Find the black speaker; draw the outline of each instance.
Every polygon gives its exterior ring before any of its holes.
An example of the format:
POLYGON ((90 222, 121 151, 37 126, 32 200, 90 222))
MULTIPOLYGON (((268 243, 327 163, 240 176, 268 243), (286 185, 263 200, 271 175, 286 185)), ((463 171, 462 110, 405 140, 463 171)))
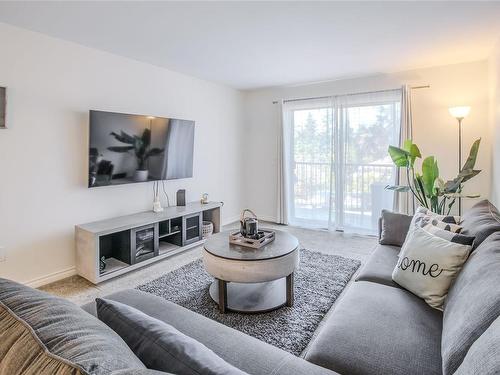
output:
POLYGON ((177 206, 184 206, 186 205, 186 201, 185 190, 183 189, 179 189, 176 194, 176 198, 177 206))

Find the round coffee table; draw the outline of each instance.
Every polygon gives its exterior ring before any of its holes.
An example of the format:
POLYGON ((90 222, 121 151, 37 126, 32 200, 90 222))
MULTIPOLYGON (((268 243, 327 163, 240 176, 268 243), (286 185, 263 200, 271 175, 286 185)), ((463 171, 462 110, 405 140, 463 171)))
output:
POLYGON ((203 259, 204 265, 208 273, 214 276, 215 280, 210 287, 210 296, 219 305, 219 309, 223 314, 227 310, 248 313, 253 313, 270 311, 286 305, 292 306, 294 297, 293 274, 298 265, 299 259, 299 244, 297 239, 288 233, 275 229, 275 240, 265 246, 258 249, 236 245, 229 243, 229 234, 235 230, 221 232, 210 237, 204 244, 203 259))

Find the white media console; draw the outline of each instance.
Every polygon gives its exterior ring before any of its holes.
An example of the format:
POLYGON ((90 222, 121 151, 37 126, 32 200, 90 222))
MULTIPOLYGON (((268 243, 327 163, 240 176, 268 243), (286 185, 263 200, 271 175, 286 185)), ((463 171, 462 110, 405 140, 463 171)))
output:
POLYGON ((76 257, 77 273, 91 282, 95 284, 181 252, 201 244, 204 240, 202 236, 202 221, 209 221, 213 223, 214 233, 220 232, 220 210, 223 203, 217 202, 211 202, 204 204, 193 202, 183 206, 166 207, 163 212, 157 213, 151 211, 118 217, 75 226, 76 246, 76 257))

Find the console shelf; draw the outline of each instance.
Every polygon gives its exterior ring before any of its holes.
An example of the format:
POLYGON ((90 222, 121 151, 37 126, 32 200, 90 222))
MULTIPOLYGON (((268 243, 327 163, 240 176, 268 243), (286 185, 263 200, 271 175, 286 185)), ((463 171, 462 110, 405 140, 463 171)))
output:
POLYGON ((95 284, 101 282, 187 250, 203 243, 201 228, 203 219, 213 222, 214 233, 220 232, 220 210, 223 203, 217 202, 211 202, 204 204, 193 202, 184 206, 166 207, 162 213, 145 212, 103 220, 75 226, 77 265, 78 274, 95 284), (99 266, 102 256, 106 264, 105 270, 100 270, 99 266))

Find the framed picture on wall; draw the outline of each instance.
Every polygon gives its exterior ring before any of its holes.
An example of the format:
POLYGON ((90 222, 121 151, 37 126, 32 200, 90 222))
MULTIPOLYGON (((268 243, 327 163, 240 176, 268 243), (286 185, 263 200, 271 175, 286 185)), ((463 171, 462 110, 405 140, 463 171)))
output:
POLYGON ((0 129, 6 128, 6 100, 7 100, 6 96, 7 88, 5 87, 0 87, 0 129))

